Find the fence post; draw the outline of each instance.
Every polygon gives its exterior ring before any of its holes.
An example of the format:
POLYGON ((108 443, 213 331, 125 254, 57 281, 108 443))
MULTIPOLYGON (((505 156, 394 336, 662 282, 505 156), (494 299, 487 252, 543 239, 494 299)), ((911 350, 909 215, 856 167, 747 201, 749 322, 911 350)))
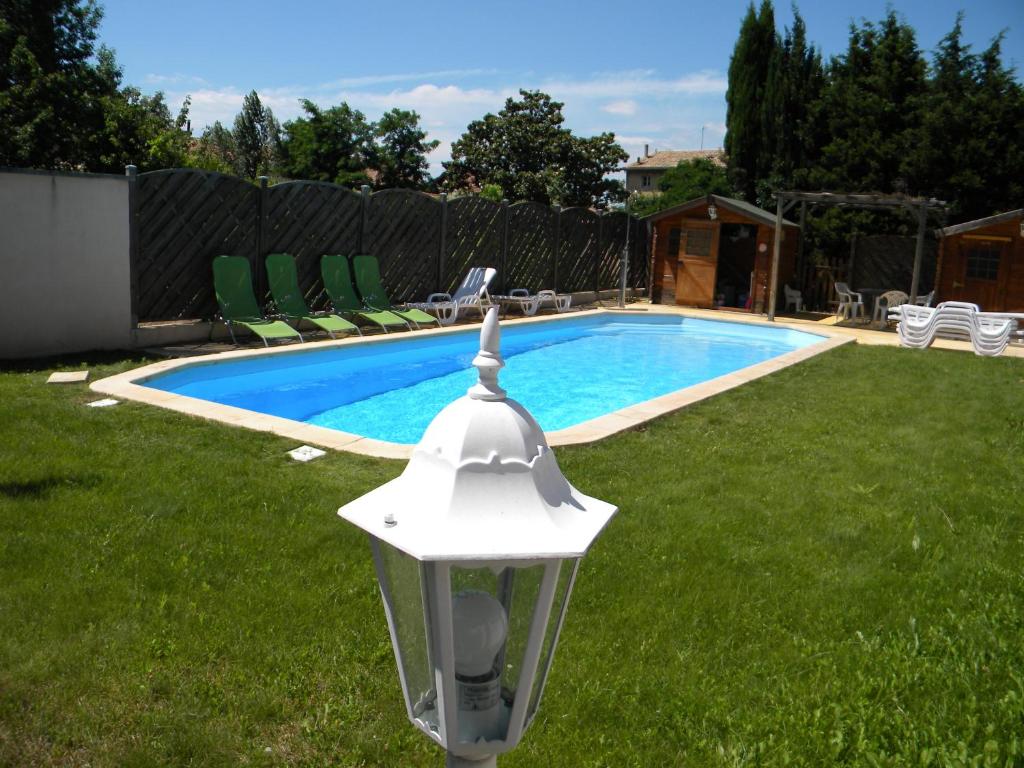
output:
POLYGON ((604 220, 604 215, 599 213, 598 216, 598 228, 596 244, 596 249, 593 260, 592 269, 592 276, 595 294, 595 301, 600 303, 600 262, 602 255, 604 220))
POLYGON ((128 181, 128 209, 129 269, 130 315, 131 323, 133 328, 138 326, 139 319, 138 315, 139 257, 137 199, 137 167, 133 165, 126 165, 125 171, 128 181))
POLYGON ((509 288, 507 277, 508 254, 509 242, 509 220, 510 216, 509 201, 507 198, 503 198, 501 202, 502 229, 500 261, 499 260, 500 276, 499 285, 502 293, 507 293, 509 288))
POLYGON ((630 236, 632 220, 628 212, 626 215, 625 238, 625 242, 621 251, 620 260, 619 293, 618 307, 621 309, 625 308, 625 303, 629 266, 631 241, 630 236))
POLYGON ((359 253, 366 253, 368 250, 368 235, 369 209, 371 197, 371 189, 369 185, 362 185, 360 190, 361 196, 361 214, 359 236, 359 253))
POLYGON ((256 233, 256 257, 254 267, 256 294, 261 303, 266 300, 268 293, 265 264, 266 238, 265 228, 266 222, 266 199, 268 184, 268 176, 259 176, 256 233))
POLYGON ((556 293, 558 290, 558 272, 560 249, 560 244, 561 210, 561 206, 556 204, 552 206, 555 212, 554 241, 553 254, 552 253, 553 267, 552 288, 556 293))
POLYGON ((655 260, 656 235, 653 228, 653 224, 648 220, 645 224, 644 232, 645 236, 644 249, 645 247, 644 259, 646 275, 648 284, 647 289, 647 298, 652 303, 654 302, 653 295, 653 287, 655 280, 654 266, 655 260))
POLYGON ((446 272, 446 234, 448 222, 448 204, 447 193, 440 193, 441 210, 438 264, 437 285, 434 292, 446 292, 445 278, 446 272))

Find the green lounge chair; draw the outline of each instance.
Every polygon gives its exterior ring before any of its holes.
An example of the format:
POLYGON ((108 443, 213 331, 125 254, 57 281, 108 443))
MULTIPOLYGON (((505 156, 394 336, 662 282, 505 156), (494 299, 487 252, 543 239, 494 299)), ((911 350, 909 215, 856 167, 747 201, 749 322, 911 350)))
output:
POLYGON ((324 286, 335 312, 355 315, 378 325, 386 332, 394 328, 409 329, 409 324, 403 319, 390 311, 376 311, 365 306, 357 297, 352 281, 347 257, 343 255, 334 254, 321 256, 321 269, 324 286))
POLYGON ((390 311, 417 327, 426 323, 434 323, 440 326, 438 318, 419 309, 413 308, 400 309, 393 306, 381 281, 378 259, 371 255, 364 254, 353 256, 353 264, 357 288, 365 304, 373 309, 390 311))
POLYGON ((238 344, 232 328, 234 324, 242 326, 261 338, 266 347, 271 339, 297 338, 302 342, 302 335, 283 321, 266 319, 259 309, 253 289, 249 260, 243 257, 222 255, 214 258, 212 265, 215 293, 220 309, 220 316, 229 330, 233 343, 238 344))
POLYGON ((331 338, 335 338, 335 333, 361 333, 358 327, 349 321, 337 315, 329 313, 313 313, 309 308, 299 287, 294 259, 288 253, 276 253, 267 255, 265 259, 269 284, 277 314, 297 324, 304 320, 315 325, 328 333, 331 338))

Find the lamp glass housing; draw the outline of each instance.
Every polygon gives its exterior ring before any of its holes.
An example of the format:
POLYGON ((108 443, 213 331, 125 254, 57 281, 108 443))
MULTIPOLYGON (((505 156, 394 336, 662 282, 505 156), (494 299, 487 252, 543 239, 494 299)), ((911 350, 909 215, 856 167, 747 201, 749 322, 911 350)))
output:
POLYGON ((427 588, 421 563, 398 549, 371 537, 371 541, 378 578, 409 718, 429 735, 439 739, 441 723, 438 687, 434 672, 437 665, 431 654, 433 643, 428 643, 428 634, 433 623, 429 614, 430 601, 425 598, 427 588))
POLYGON ((371 541, 408 716, 419 729, 453 753, 471 757, 505 752, 515 747, 537 710, 577 570, 578 558, 530 560, 432 562, 418 560, 371 535, 371 541))

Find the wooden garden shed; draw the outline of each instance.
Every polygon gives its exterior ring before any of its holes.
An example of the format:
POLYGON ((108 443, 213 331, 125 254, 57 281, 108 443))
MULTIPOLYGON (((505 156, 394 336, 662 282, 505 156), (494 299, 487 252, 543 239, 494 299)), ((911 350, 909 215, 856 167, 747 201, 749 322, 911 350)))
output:
POLYGON ((962 301, 978 304, 984 311, 1007 312, 1024 311, 1024 209, 1017 209, 982 219, 955 225, 938 230, 939 244, 936 285, 938 301, 962 301))
MULTIPOLYGON (((743 309, 757 313, 766 312, 776 221, 775 215, 744 201, 717 195, 709 195, 644 217, 652 228, 652 302, 711 308, 717 307, 743 309)), ((778 276, 780 286, 793 279, 799 236, 799 226, 783 218, 778 276)), ((778 291, 781 302, 783 292, 778 291)))

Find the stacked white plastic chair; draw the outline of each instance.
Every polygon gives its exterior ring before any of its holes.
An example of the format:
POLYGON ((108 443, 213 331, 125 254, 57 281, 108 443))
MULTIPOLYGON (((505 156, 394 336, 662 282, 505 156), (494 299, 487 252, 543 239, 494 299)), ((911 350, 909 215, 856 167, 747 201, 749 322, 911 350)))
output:
POLYGON ((925 348, 931 345, 936 337, 965 339, 970 340, 976 354, 986 356, 999 355, 1005 350, 1017 325, 1017 320, 993 314, 980 312, 977 305, 960 302, 942 302, 935 308, 904 304, 890 311, 890 317, 899 317, 897 330, 902 347, 925 348))

